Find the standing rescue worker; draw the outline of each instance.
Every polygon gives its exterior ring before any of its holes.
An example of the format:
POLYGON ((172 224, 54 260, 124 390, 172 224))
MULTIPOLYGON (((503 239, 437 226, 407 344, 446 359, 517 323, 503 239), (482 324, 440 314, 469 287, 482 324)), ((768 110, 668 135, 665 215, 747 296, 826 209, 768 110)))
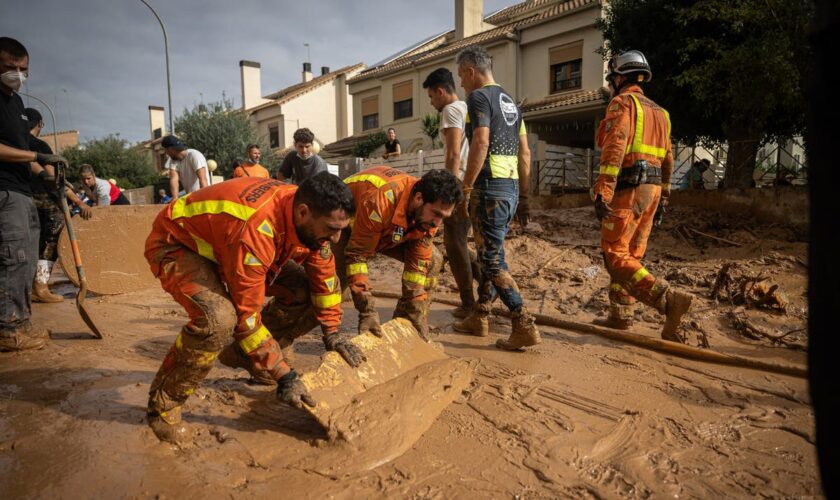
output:
POLYGON ((270 179, 238 178, 191 193, 167 205, 156 218, 146 243, 145 256, 162 286, 188 313, 190 320, 182 329, 151 385, 148 409, 149 424, 160 439, 177 444, 188 436, 181 420, 181 406, 211 369, 217 356, 233 337, 239 352, 278 383, 277 396, 280 401, 300 407, 315 404, 294 369, 290 367, 265 324, 272 319, 262 310, 266 292, 278 294, 289 302, 300 298, 294 287, 301 281, 308 285, 305 301, 314 305, 327 347, 336 350, 355 366, 364 360, 364 355, 337 333, 341 318, 341 298, 330 242, 337 242, 354 211, 351 191, 335 176, 323 172, 298 187, 270 179), (299 263, 303 278, 281 273, 290 263, 299 263))
POLYGON ((690 309, 693 296, 671 289, 667 282, 652 275, 640 262, 645 252, 657 207, 668 203, 673 163, 669 113, 644 95, 641 85, 651 80, 652 72, 644 55, 640 51, 632 50, 614 56, 609 60, 607 80, 613 96, 597 134, 597 144, 601 151, 599 176, 591 191, 597 217, 601 223, 601 242, 606 268, 611 278, 609 293, 610 306, 608 318, 595 323, 625 330, 632 326, 636 300, 653 307, 667 317, 661 335, 664 340, 682 341, 676 332, 682 316, 690 309))
POLYGON ((431 242, 443 220, 451 215, 456 205, 462 201, 462 195, 457 178, 446 170, 431 170, 419 179, 392 167, 380 166, 367 169, 344 180, 353 193, 356 207, 356 214, 352 228, 345 231, 335 250, 337 267, 343 288, 350 287, 354 304, 359 313, 359 333, 369 331, 377 335, 381 334, 379 317, 372 294, 373 288, 369 281, 367 260, 378 253, 403 261, 402 294, 393 316, 407 318, 424 338, 428 340, 428 311, 431 293, 443 262, 442 255, 431 242))

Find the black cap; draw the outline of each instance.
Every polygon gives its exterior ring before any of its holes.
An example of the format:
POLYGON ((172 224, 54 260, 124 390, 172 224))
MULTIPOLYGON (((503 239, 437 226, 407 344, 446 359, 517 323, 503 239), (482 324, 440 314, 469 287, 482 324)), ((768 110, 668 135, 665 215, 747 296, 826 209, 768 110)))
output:
POLYGON ((182 142, 181 142, 179 138, 173 135, 169 135, 164 137, 161 144, 163 148, 168 148, 172 147, 178 150, 186 150, 187 146, 182 142))
POLYGON ((26 108, 25 111, 28 121, 28 126, 31 130, 43 120, 41 113, 37 110, 33 108, 26 108))

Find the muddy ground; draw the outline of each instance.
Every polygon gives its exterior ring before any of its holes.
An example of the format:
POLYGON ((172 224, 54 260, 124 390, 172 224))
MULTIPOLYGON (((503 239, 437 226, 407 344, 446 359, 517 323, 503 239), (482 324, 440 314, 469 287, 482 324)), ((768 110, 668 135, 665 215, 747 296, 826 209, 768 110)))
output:
MULTIPOLYGON (((402 457, 349 477, 333 478, 319 473, 310 464, 353 461, 353 450, 335 448, 309 417, 275 403, 272 389, 247 383, 246 372, 217 366, 186 406, 186 418, 198 433, 193 447, 184 451, 159 443, 143 421, 148 385, 186 315, 158 288, 87 300, 107 338, 92 341, 70 300, 58 305, 34 304, 36 322, 51 329, 53 342, 42 351, 0 355, 0 490, 2 498, 131 498, 295 496, 299 497, 532 498, 567 496, 589 498, 819 496, 813 420, 805 379, 682 359, 572 331, 543 328, 543 343, 522 353, 501 352, 492 344, 510 331, 507 319, 493 318, 489 339, 454 334, 449 306, 434 305, 431 317, 436 339, 450 356, 478 360, 473 382, 402 457)), ((806 364, 806 236, 788 227, 677 207, 651 239, 647 268, 699 297, 686 323, 687 342, 724 352, 790 364, 806 364), (725 279, 718 279, 721 268, 729 262, 725 279)), ((507 243, 509 263, 531 310, 586 322, 605 314, 607 277, 603 269, 591 208, 537 212, 541 235, 513 235, 507 243)), ((324 350, 318 336, 311 332, 296 345, 296 364, 303 370, 315 369, 324 350)), ((371 271, 380 290, 398 290, 400 266, 380 259, 371 271)), ((639 305, 637 332, 655 336, 662 322, 656 313, 639 305)), ((350 303, 345 303, 345 329, 352 332, 356 318, 350 303)), ((440 295, 455 297, 451 276, 443 276, 440 295)), ((378 300, 383 320, 390 317, 394 301, 378 300)), ((55 287, 71 299, 75 290, 67 284, 55 287)))

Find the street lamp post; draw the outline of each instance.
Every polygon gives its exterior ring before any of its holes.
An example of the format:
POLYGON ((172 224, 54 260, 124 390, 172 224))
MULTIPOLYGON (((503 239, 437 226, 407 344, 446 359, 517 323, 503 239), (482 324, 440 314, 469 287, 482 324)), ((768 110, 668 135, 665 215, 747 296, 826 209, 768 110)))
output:
POLYGON ((167 86, 169 110, 169 115, 170 135, 175 133, 173 122, 173 112, 172 103, 171 86, 169 62, 168 38, 164 23, 158 14, 146 0, 139 0, 150 9, 162 28, 164 38, 165 54, 166 68, 167 86))
POLYGON ((54 153, 59 155, 58 147, 56 122, 55 117, 53 111, 49 105, 43 100, 33 95, 17 91, 18 94, 35 100, 44 105, 50 114, 53 128, 54 153))

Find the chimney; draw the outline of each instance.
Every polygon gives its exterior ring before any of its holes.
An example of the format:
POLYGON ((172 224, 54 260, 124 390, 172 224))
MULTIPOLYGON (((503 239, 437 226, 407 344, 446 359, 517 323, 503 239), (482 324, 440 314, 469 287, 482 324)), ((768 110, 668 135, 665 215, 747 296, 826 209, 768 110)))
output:
POLYGON ((246 110, 263 103, 261 89, 260 64, 256 62, 242 60, 239 62, 240 68, 242 99, 242 108, 246 110))
POLYGON ((321 69, 321 74, 322 76, 327 74, 330 73, 330 68, 326 66, 322 66, 321 69))
POLYGON ((148 105, 150 126, 150 136, 152 140, 160 138, 164 136, 166 132, 165 129, 165 114, 163 106, 156 106, 148 105))
POLYGON ((311 63, 307 62, 304 62, 303 64, 302 79, 303 83, 308 82, 312 80, 311 63))
POLYGON ((480 33, 483 29, 483 0, 455 0, 455 39, 458 40, 480 33))

